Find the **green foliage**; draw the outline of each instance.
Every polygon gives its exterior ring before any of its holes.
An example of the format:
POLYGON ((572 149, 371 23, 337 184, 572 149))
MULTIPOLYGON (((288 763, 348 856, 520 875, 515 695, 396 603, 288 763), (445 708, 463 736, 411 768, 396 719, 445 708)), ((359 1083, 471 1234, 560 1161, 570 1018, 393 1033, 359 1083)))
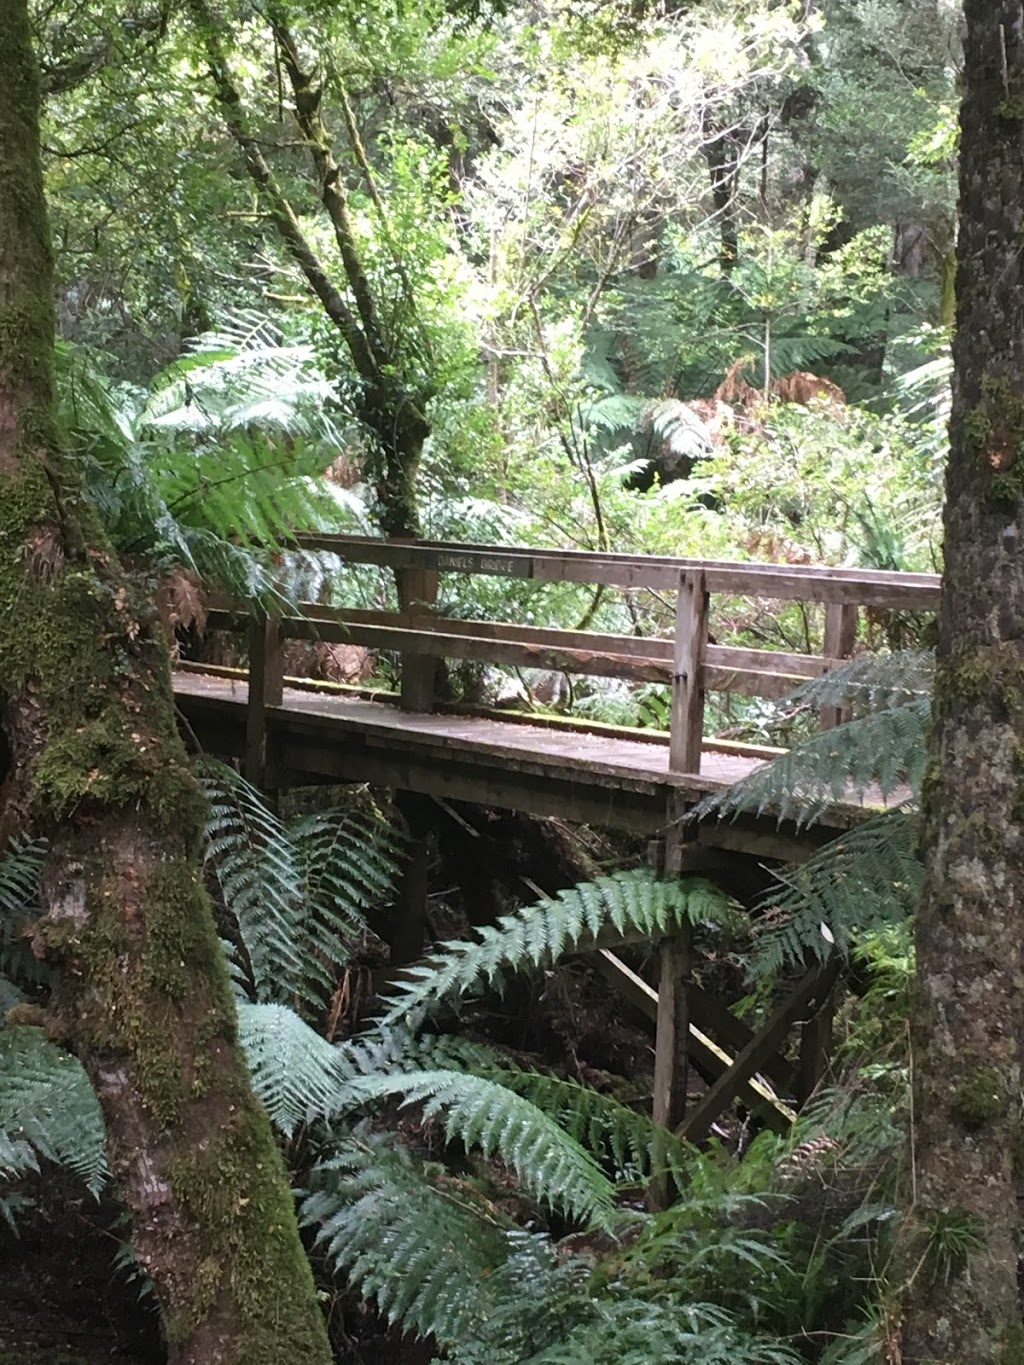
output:
POLYGON ((22 1026, 0 1029, 0 1150, 8 1176, 35 1166, 37 1159, 53 1162, 67 1168, 96 1194, 106 1181, 105 1130, 97 1098, 80 1063, 68 1053, 48 1042, 40 1029, 22 1026))
POLYGON ((310 348, 285 344, 273 325, 249 314, 231 320, 231 331, 201 338, 192 352, 155 377, 149 394, 114 383, 102 373, 100 356, 65 346, 57 348, 59 419, 65 445, 77 456, 90 502, 96 507, 116 548, 128 559, 143 559, 151 571, 166 572, 177 565, 188 569, 209 584, 240 597, 289 601, 321 591, 331 559, 277 547, 298 529, 328 528, 337 514, 337 500, 321 474, 331 459, 328 442, 337 437, 332 424, 320 414, 329 386, 314 367, 310 348))
POLYGON ((294 1010, 283 1004, 269 1003, 254 1004, 238 1002, 239 1036, 249 1064, 255 1091, 271 1120, 285 1137, 291 1137, 298 1126, 318 1116, 329 1117, 353 1102, 351 1087, 351 1069, 342 1053, 302 1020, 294 1010))
POLYGON ((764 915, 757 927, 750 967, 755 976, 765 976, 806 961, 809 955, 825 961, 835 950, 845 955, 867 936, 906 922, 916 909, 922 886, 922 868, 918 857, 919 821, 915 813, 899 808, 856 827, 832 841, 804 863, 778 876, 780 887, 767 893, 762 903, 764 915))
POLYGON ((452 940, 430 962, 409 968, 406 979, 396 984, 394 1001, 381 1021, 385 1026, 409 1019, 416 1020, 446 1001, 457 1000, 481 984, 498 984, 503 969, 521 970, 549 965, 567 953, 586 950, 606 927, 620 934, 636 933, 646 939, 687 924, 722 923, 735 912, 726 895, 700 877, 661 882, 647 869, 619 873, 577 886, 479 929, 479 942, 452 940))
POLYGON ((38 880, 47 845, 45 841, 14 836, 0 862, 0 1021, 6 1011, 23 1000, 25 990, 44 984, 48 978, 45 968, 33 955, 25 933, 29 921, 37 909, 38 880))
POLYGON ((555 1075, 532 1070, 526 1071, 507 1064, 487 1071, 478 1064, 474 1069, 529 1100, 558 1123, 560 1127, 614 1172, 615 1181, 641 1185, 657 1171, 666 1170, 676 1178, 682 1193, 690 1172, 692 1149, 672 1134, 658 1128, 647 1114, 578 1082, 555 1075))
POLYGON ((905 800, 915 799, 925 766, 925 738, 931 715, 929 656, 913 652, 906 656, 906 671, 901 668, 902 653, 853 661, 796 690, 786 705, 815 707, 851 705, 862 712, 839 726, 815 734, 749 775, 725 793, 707 798, 696 810, 699 815, 715 813, 722 817, 743 811, 768 812, 801 825, 814 823, 831 803, 849 802, 851 797, 877 807, 899 794, 905 800))
POLYGON ((448 1071, 422 1071, 393 1076, 363 1077, 353 1085, 354 1092, 368 1101, 401 1094, 405 1104, 422 1104, 425 1119, 443 1112, 447 1140, 458 1139, 466 1148, 478 1147, 486 1157, 496 1153, 513 1169, 521 1184, 543 1203, 562 1210, 575 1220, 607 1226, 613 1219, 612 1187, 592 1156, 535 1105, 487 1078, 448 1071))
POLYGON ((354 811, 328 810, 284 823, 267 806, 259 792, 229 766, 206 759, 200 765, 201 779, 211 810, 207 831, 206 862, 231 922, 229 954, 237 979, 251 1000, 291 1000, 301 1009, 314 1013, 325 1009, 355 943, 366 933, 366 911, 381 900, 397 873, 398 842, 382 818, 354 811))

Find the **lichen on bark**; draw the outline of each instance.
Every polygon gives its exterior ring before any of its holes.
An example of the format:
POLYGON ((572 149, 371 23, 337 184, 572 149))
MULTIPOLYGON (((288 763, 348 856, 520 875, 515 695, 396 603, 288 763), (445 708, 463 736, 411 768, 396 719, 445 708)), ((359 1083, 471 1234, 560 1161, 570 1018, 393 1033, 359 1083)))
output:
POLYGON ((57 968, 57 984, 44 1024, 80 1057, 96 1088, 107 1122, 111 1170, 134 1217, 134 1249, 153 1280, 167 1330, 171 1365, 326 1365, 331 1356, 281 1159, 267 1120, 254 1099, 238 1041, 233 1000, 198 862, 206 806, 176 731, 167 653, 147 598, 122 571, 82 495, 75 466, 60 448, 54 427, 52 273, 38 151, 38 96, 25 0, 0 0, 0 37, 6 64, 0 88, 0 726, 8 759, 0 792, 0 842, 15 828, 30 828, 50 838, 33 949, 57 968))
POLYGON ((1021 1233, 1017 1197, 1021 1172, 1021 1089, 1024 1067, 1024 273, 1020 244, 1024 213, 1024 178, 1019 125, 1005 111, 1024 89, 1024 4, 1019 0, 966 0, 967 35, 961 127, 961 196, 951 449, 946 482, 944 591, 938 631, 933 733, 923 800, 924 890, 917 921, 917 983, 912 1021, 914 1094, 910 1181, 905 1203, 906 1288, 902 1359, 977 1365, 1020 1358, 1017 1258, 1021 1233), (915 1273, 915 1249, 952 1208, 973 1232, 939 1277, 915 1273))

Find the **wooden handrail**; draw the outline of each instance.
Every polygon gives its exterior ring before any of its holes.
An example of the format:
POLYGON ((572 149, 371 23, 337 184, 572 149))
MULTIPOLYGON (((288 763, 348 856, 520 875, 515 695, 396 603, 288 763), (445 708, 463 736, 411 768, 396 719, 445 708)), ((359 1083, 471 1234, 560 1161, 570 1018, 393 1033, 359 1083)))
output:
POLYGON ((302 548, 334 552, 349 562, 392 568, 489 575, 549 582, 601 583, 624 588, 675 589, 680 571, 703 570, 709 592, 788 600, 813 601, 903 609, 930 610, 939 606, 940 575, 813 566, 705 560, 698 559, 424 541, 408 542, 351 535, 297 534, 296 543, 302 548))
MULTIPOLYGON (((434 678, 438 658, 459 658, 506 665, 669 684, 672 688, 669 770, 673 773, 700 772, 704 696, 708 689, 777 698, 835 666, 854 650, 859 606, 928 609, 938 606, 941 579, 936 575, 607 554, 429 542, 388 541, 358 536, 304 535, 296 538, 304 548, 337 552, 347 562, 391 568, 399 585, 399 611, 338 609, 302 603, 301 615, 251 616, 249 606, 227 601, 216 604, 209 616, 209 627, 250 632, 250 711, 246 769, 255 778, 266 776, 266 707, 281 704, 282 648, 288 638, 355 644, 399 653, 402 661, 401 707, 415 711, 431 711, 435 705, 434 678), (656 588, 675 592, 677 605, 674 640, 448 618, 437 615, 438 577, 443 572, 488 574, 546 581, 583 582, 630 588, 656 588), (708 637, 709 598, 712 593, 826 603, 825 635, 822 656, 710 644, 708 637)), ((843 714, 832 707, 821 714, 823 728, 840 723, 843 714)))

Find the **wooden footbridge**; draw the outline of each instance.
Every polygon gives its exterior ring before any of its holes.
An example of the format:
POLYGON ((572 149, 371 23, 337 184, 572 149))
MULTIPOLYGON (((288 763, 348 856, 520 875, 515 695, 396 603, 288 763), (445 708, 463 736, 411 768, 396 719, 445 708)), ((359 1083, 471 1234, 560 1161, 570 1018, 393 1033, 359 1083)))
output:
MULTIPOLYGON (((268 617, 241 603, 218 603, 207 626, 248 636, 247 670, 184 664, 174 675, 178 704, 191 739, 206 751, 238 759, 249 777, 268 790, 314 783, 370 783, 435 801, 505 808, 647 835, 652 859, 670 874, 696 869, 735 882, 736 869, 801 859, 865 815, 862 806, 835 804, 811 830, 780 826, 766 817, 681 824, 681 817, 703 797, 732 784, 780 751, 705 735, 705 696, 717 692, 776 699, 834 667, 856 649, 860 612, 935 611, 941 586, 936 575, 428 542, 400 542, 353 536, 300 536, 303 548, 334 553, 347 565, 390 569, 398 588, 396 610, 338 609, 305 603, 297 613, 268 617), (442 658, 667 685, 672 690, 668 731, 633 730, 438 701, 437 666, 442 658), (446 616, 440 589, 450 575, 593 585, 596 592, 621 594, 624 605, 653 598, 675 610, 671 639, 446 616), (718 645, 709 629, 715 599, 820 605, 820 654, 718 645), (384 693, 285 675, 285 651, 289 639, 360 645, 398 656, 400 690, 384 693)), ((780 1095, 800 1101, 820 1076, 835 968, 813 970, 756 1036, 689 988, 688 946, 678 939, 663 945, 660 988, 656 993, 605 948, 599 966, 633 1005, 658 1021, 655 1113, 695 1137, 740 1093, 776 1123, 789 1113, 780 1095), (713 1080, 710 1090, 684 1121, 686 1054, 713 1080), (803 1064, 793 1076, 776 1055, 788 1028, 804 1021, 803 1064), (774 1067, 776 1089, 765 1079, 774 1067)), ((402 958, 412 956, 421 928, 425 871, 413 860, 402 958)), ((842 718, 833 710, 819 716, 824 727, 842 718)))

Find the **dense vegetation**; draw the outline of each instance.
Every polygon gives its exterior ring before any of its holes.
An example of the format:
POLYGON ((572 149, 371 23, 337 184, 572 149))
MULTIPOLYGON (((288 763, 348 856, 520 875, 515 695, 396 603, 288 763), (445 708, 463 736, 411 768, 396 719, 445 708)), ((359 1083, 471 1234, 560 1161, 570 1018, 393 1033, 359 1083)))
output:
MULTIPOLYGON (((393 600, 389 578, 289 546, 295 528, 879 568, 938 569, 955 231, 955 118, 962 15, 952 0, 717 0, 661 7, 546 0, 526 11, 503 3, 188 5, 163 9, 92 2, 34 7, 44 94, 43 144, 58 285, 59 430, 112 544, 182 650, 201 651, 209 594, 374 605, 393 600)), ((255 1089, 281 1140, 339 1361, 353 1359, 379 1317, 426 1341, 425 1356, 461 1362, 863 1362, 896 1358, 900 1296, 919 1279, 947 1280, 979 1235, 954 1209, 927 1232, 901 1227, 912 913, 921 890, 917 813, 932 676, 932 623, 892 612, 862 622, 861 642, 881 657, 835 672, 779 706, 750 702, 710 709, 708 726, 739 738, 795 745, 789 756, 720 800, 719 809, 810 810, 841 789, 910 788, 912 798, 773 882, 751 914, 699 877, 660 883, 642 868, 642 851, 579 833, 570 838, 576 884, 532 905, 510 877, 479 908, 470 895, 439 897, 433 957, 381 998, 372 990, 404 844, 389 793, 296 794, 276 811, 233 771, 204 759, 205 866, 255 1089), (846 973, 831 1079, 783 1138, 738 1113, 699 1151, 654 1128, 642 1078, 617 1063, 606 1012, 591 1043, 558 1035, 551 1000, 561 992, 581 1020, 589 986, 572 951, 609 924, 656 935, 690 925, 700 952, 700 978, 756 1021, 810 960, 841 956, 846 973), (543 1028, 508 1029, 501 996, 531 1001, 543 1028), (648 1212, 642 1189, 657 1176, 680 1194, 668 1212, 648 1212), (819 708, 841 705, 850 719, 825 740, 811 736, 819 708)), ((76 1180, 98 1197, 108 1181, 103 1118, 85 1072, 37 1026, 54 979, 31 945, 44 840, 22 829, 0 861, 0 1211, 13 1231, 32 1223, 59 1180, 76 1180)), ((654 634, 669 628, 665 602, 582 588, 454 578, 442 585, 446 612, 654 634)), ((795 604, 766 616, 739 599, 718 606, 717 641, 819 649, 823 619, 795 604)), ((591 684, 556 691, 561 708, 619 725, 664 725, 664 689, 591 684)), ((468 668, 448 672, 452 695, 550 703, 550 680, 468 668)), ((435 888, 450 884, 452 863, 438 837, 435 888)), ((366 656, 357 666, 386 683, 390 660, 366 656)))

